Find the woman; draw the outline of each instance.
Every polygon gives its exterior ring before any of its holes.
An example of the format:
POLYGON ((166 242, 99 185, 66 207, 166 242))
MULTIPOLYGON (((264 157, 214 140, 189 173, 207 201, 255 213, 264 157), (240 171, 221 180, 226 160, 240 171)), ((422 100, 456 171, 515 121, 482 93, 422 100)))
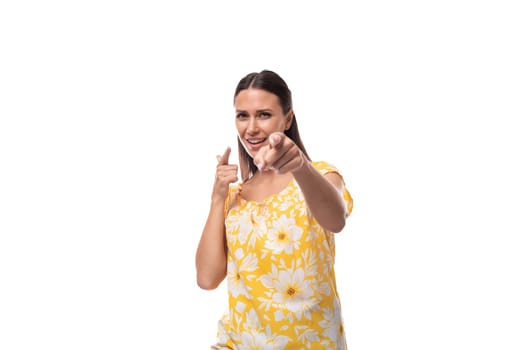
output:
POLYGON ((214 289, 227 277, 229 299, 228 310, 219 323, 218 340, 212 349, 347 349, 334 270, 334 233, 341 232, 352 209, 352 199, 337 169, 328 163, 311 161, 301 140, 292 104, 291 93, 285 81, 275 72, 265 70, 258 73, 251 73, 240 80, 234 94, 235 122, 238 133, 239 165, 242 182, 238 182, 238 166, 229 163, 230 147, 219 157, 209 212, 196 253, 197 283, 202 289, 214 289))

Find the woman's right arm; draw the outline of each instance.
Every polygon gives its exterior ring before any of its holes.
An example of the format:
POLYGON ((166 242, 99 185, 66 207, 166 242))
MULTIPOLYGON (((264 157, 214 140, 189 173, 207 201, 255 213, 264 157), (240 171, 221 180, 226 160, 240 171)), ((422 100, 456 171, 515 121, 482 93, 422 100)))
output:
POLYGON ((226 253, 227 250, 225 237, 224 214, 224 201, 212 199, 210 210, 197 250, 196 259, 197 279, 197 283, 200 288, 208 290, 215 289, 222 281, 226 275, 226 266, 227 262, 226 253))
POLYGON ((227 272, 227 249, 225 233, 226 232, 225 225, 224 208, 229 189, 229 184, 237 181, 237 165, 232 165, 228 164, 228 160, 231 149, 228 147, 223 155, 217 157, 218 162, 210 209, 197 250, 196 257, 197 283, 200 288, 208 290, 217 288, 224 279, 227 272))

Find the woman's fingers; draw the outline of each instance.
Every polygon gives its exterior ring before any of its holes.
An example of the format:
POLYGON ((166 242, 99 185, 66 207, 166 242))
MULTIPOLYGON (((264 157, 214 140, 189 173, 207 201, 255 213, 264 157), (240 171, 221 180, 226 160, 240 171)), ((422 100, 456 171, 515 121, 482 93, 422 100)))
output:
POLYGON ((291 156, 283 157, 277 162, 273 166, 274 170, 278 173, 285 173, 297 170, 304 165, 304 158, 298 149, 297 155, 291 156))
POLYGON ((227 165, 229 161, 229 157, 231 152, 231 148, 229 147, 228 146, 222 156, 218 155, 216 156, 218 163, 218 165, 227 165))
POLYGON ((236 182, 238 180, 237 175, 238 170, 238 166, 234 164, 229 164, 229 159, 231 148, 227 147, 224 153, 216 156, 217 164, 215 178, 214 191, 213 189, 214 196, 219 196, 219 198, 225 198, 228 192, 229 184, 236 182))
POLYGON ((216 173, 218 179, 219 178, 223 179, 227 178, 230 178, 237 175, 238 166, 236 165, 220 165, 222 166, 218 166, 216 173))
POLYGON ((277 133, 272 133, 269 137, 270 148, 274 149, 278 149, 282 147, 283 144, 286 137, 284 134, 275 132, 277 133))
POLYGON ((265 147, 261 148, 254 159, 255 164, 258 166, 259 170, 273 170, 281 172, 287 172, 288 167, 281 169, 285 164, 298 164, 302 161, 300 157, 300 151, 294 142, 281 133, 272 133, 269 138, 269 145, 265 147), (297 161, 293 160, 297 157, 297 161))

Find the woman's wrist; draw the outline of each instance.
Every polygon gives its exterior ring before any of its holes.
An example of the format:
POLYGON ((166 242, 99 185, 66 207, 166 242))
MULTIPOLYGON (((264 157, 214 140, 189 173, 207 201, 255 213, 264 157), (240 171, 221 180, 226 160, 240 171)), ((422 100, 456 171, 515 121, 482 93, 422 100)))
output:
POLYGON ((300 164, 297 168, 292 171, 292 173, 295 178, 300 177, 311 172, 311 168, 312 169, 310 160, 308 160, 306 156, 301 152, 300 155, 301 159, 301 163, 300 164))
POLYGON ((223 198, 222 196, 212 195, 211 199, 211 203, 210 204, 212 208, 216 206, 218 206, 223 207, 225 203, 226 198, 225 197, 223 198))

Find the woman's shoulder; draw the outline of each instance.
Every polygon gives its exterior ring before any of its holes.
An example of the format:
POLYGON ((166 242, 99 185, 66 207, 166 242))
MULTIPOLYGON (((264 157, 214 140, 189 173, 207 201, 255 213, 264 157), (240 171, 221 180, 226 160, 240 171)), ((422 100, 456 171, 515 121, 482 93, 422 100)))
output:
POLYGON ((225 201, 225 207, 224 205, 225 212, 225 216, 227 213, 235 203, 238 195, 239 193, 240 186, 241 184, 237 182, 237 183, 230 184, 227 197, 225 201))
POLYGON ((227 199, 231 201, 232 200, 235 198, 240 191, 240 189, 242 186, 242 184, 238 182, 237 182, 229 185, 228 194, 227 199))
POLYGON ((344 187, 343 197, 346 204, 347 214, 348 216, 352 212, 353 206, 353 200, 351 195, 347 188, 346 189, 345 181, 342 174, 339 171, 334 165, 328 162, 324 161, 312 161, 312 166, 317 170, 323 175, 332 172, 336 173, 340 176, 343 181, 344 187))
POLYGON ((311 163, 313 167, 324 175, 325 174, 331 172, 339 172, 339 171, 335 165, 326 161, 322 160, 318 160, 316 161, 312 161, 311 163))

